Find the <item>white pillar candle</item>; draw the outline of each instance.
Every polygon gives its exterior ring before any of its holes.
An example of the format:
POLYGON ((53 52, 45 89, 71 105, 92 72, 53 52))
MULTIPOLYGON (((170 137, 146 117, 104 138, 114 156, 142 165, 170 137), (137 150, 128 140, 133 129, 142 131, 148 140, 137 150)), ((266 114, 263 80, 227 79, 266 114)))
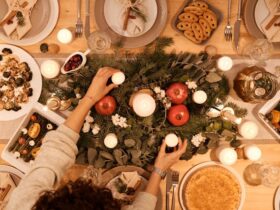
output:
POLYGON ((178 135, 173 134, 175 133, 172 133, 168 134, 165 138, 165 142, 168 147, 176 147, 178 144, 179 140, 177 136, 178 135))
POLYGON ((116 134, 112 133, 111 133, 107 134, 107 135, 104 140, 104 144, 107 148, 112 149, 116 147, 118 143, 118 140, 116 134))
POLYGON ((251 145, 247 145, 244 147, 244 151, 246 158, 247 156, 247 159, 254 161, 256 161, 260 159, 262 155, 262 153, 259 147, 255 146, 257 145, 249 144, 251 145))
POLYGON ((69 29, 65 28, 62 29, 58 31, 60 32, 57 33, 57 37, 58 41, 62 43, 63 44, 68 44, 72 42, 73 40, 73 34, 69 29))
POLYGON ((258 134, 259 130, 258 126, 255 122, 251 121, 245 121, 239 125, 238 129, 241 136, 246 139, 254 139, 258 134))
POLYGON ((114 73, 111 79, 114 84, 118 85, 122 84, 125 80, 125 74, 122 72, 116 72, 118 73, 114 73))
POLYGON ((217 61, 217 65, 218 69, 220 69, 222 71, 229 71, 233 66, 233 61, 230 57, 226 56, 222 56, 224 57, 220 57, 217 61))
POLYGON ((133 99, 133 104, 132 104, 134 112, 139 116, 142 117, 147 117, 153 114, 156 108, 156 104, 155 100, 151 95, 144 93, 139 93, 135 95, 133 99))
POLYGON ((44 61, 41 65, 40 70, 41 68, 41 73, 45 78, 50 79, 54 78, 58 76, 60 72, 60 65, 57 61, 53 60, 48 60, 44 61))
POLYGON ((207 98, 207 95, 205 91, 201 90, 200 90, 198 91, 197 91, 193 93, 193 97, 192 97, 194 102, 198 104, 202 104, 206 102, 207 98))
POLYGON ((216 154, 217 157, 221 163, 226 165, 230 165, 234 164, 237 160, 237 152, 232 148, 225 146, 221 146, 217 149, 216 154))

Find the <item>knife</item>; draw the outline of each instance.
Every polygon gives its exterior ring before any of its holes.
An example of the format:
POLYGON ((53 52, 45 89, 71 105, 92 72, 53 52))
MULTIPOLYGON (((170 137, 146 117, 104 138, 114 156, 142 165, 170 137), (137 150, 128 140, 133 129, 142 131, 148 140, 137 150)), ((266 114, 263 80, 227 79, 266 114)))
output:
POLYGON ((169 210, 169 205, 170 207, 169 202, 169 198, 170 192, 172 185, 171 175, 170 171, 168 171, 166 177, 166 210, 169 210))
POLYGON ((239 45, 240 32, 241 20, 241 14, 242 4, 242 0, 239 0, 238 7, 237 19, 234 25, 234 45, 236 49, 237 51, 239 47, 239 45))
POLYGON ((86 0, 86 4, 85 19, 85 37, 87 38, 90 34, 90 0, 86 0))

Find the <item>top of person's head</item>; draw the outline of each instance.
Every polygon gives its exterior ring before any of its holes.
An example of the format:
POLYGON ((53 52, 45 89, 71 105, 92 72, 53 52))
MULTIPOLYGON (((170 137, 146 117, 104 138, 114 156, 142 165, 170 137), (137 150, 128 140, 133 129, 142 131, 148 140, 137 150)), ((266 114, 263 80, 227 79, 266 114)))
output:
POLYGON ((32 209, 33 210, 121 210, 119 202, 112 197, 111 191, 105 188, 100 188, 92 185, 90 181, 86 181, 79 178, 76 182, 71 182, 55 191, 50 191, 46 192, 41 196, 32 209))

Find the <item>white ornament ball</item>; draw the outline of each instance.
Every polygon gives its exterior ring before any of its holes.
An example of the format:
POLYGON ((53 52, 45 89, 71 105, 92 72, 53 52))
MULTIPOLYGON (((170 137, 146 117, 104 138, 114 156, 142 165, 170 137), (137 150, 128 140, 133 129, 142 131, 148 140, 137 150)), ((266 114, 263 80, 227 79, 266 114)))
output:
POLYGON ((222 71, 229 71, 233 66, 233 61, 230 57, 226 56, 222 56, 224 57, 219 58, 217 62, 217 66, 219 70, 220 69, 222 71))
POLYGON ((192 96, 194 102, 198 104, 202 104, 206 102, 207 98, 207 96, 206 92, 202 90, 197 90, 199 91, 195 91, 193 94, 193 98, 192 96))
POLYGON ((252 139, 256 138, 257 134, 258 136, 259 129, 258 125, 255 122, 251 121, 245 121, 239 125, 238 129, 241 136, 246 139, 252 139))
POLYGON ((172 133, 168 134, 165 138, 165 142, 168 147, 176 147, 178 144, 179 140, 177 136, 178 135, 173 134, 175 133, 172 133))
POLYGON ((156 104, 155 100, 151 95, 144 93, 138 93, 133 99, 133 109, 136 114, 141 117, 147 117, 153 114, 156 108, 156 104))
POLYGON ((221 146, 221 147, 217 149, 216 154, 217 157, 222 164, 227 165, 233 165, 237 160, 237 153, 234 149, 229 147, 221 146))
POLYGON ((54 78, 58 76, 60 72, 60 65, 57 61, 53 60, 48 60, 44 61, 41 65, 41 73, 45 78, 50 79, 54 78))
POLYGON ((73 34, 69 29, 65 28, 62 29, 58 31, 60 32, 57 33, 57 37, 58 41, 62 43, 63 44, 68 44, 72 42, 73 38, 73 34))
POLYGON ((107 135, 104 140, 104 144, 107 148, 112 149, 116 147, 118 143, 118 140, 116 134, 112 133, 111 133, 107 134, 107 135))
POLYGON ((261 152, 260 148, 255 145, 251 145, 253 144, 249 145, 248 145, 244 147, 244 151, 245 155, 249 160, 256 161, 260 159, 262 155, 262 150, 261 152))
POLYGON ((114 73, 111 79, 113 83, 117 85, 121 85, 125 80, 125 74, 122 72, 116 72, 118 73, 114 73))

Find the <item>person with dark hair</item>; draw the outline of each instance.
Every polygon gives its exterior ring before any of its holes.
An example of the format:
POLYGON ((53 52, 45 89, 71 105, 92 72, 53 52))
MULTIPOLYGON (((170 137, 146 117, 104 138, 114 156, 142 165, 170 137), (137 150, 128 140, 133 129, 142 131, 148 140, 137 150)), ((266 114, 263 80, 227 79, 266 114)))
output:
MULTIPOLYGON (((108 67, 100 68, 95 76, 86 94, 75 109, 66 120, 64 124, 60 125, 57 130, 49 132, 44 139, 39 154, 30 170, 21 181, 18 187, 14 190, 5 209, 8 210, 85 210, 117 210, 121 209, 120 203, 114 199, 110 190, 95 186, 89 181, 83 179, 79 179, 75 182, 71 182, 56 190, 53 189, 60 181, 66 170, 74 164, 78 150, 76 144, 79 138, 79 133, 84 122, 84 120, 92 106, 117 86, 113 84, 106 85, 110 77, 119 70, 108 67)), ((187 146, 187 141, 182 142, 180 139, 178 150, 172 153, 165 153, 166 145, 164 141, 161 147, 148 183, 144 192, 139 192, 131 206, 126 207, 129 210, 153 210, 156 205, 160 182, 163 177, 165 171, 175 163, 185 151, 187 146)))

